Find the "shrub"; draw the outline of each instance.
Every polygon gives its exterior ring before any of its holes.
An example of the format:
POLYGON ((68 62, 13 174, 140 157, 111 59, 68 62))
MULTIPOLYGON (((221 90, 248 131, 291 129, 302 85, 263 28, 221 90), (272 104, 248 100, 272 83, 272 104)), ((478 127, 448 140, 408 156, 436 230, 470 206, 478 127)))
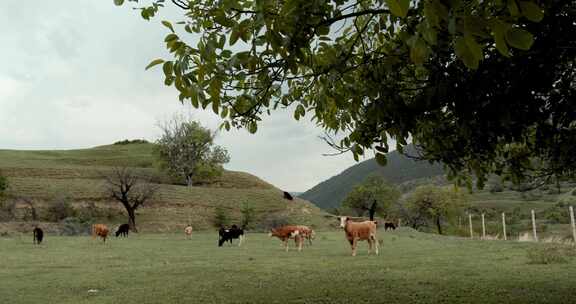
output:
POLYGON ((223 207, 219 206, 215 208, 215 209, 213 221, 214 226, 216 227, 220 227, 225 226, 229 224, 229 218, 228 213, 223 207))
POLYGON ((290 225, 291 221, 290 217, 286 214, 281 213, 277 213, 275 214, 268 214, 260 223, 257 227, 258 230, 263 231, 269 231, 270 229, 280 227, 286 225, 290 225))
POLYGON ((243 203, 241 207, 240 211, 242 215, 242 224, 241 222, 242 227, 247 228, 245 229, 251 228, 255 217, 255 209, 247 203, 243 203))
POLYGON ((56 222, 60 221, 66 218, 75 216, 75 212, 71 204, 70 199, 66 196, 61 196, 52 201, 50 205, 47 210, 47 220, 51 221, 56 222))
POLYGON ((126 139, 124 140, 115 142, 113 145, 120 145, 137 144, 141 144, 150 143, 146 140, 142 139, 138 139, 130 140, 126 139))
POLYGON ((567 263, 566 254, 561 246, 555 245, 551 245, 547 244, 536 248, 531 248, 527 251, 527 255, 529 260, 529 264, 550 264, 567 263))
POLYGON ((61 221, 61 225, 60 234, 67 236, 88 235, 90 232, 90 224, 81 220, 81 219, 74 217, 67 217, 61 221))

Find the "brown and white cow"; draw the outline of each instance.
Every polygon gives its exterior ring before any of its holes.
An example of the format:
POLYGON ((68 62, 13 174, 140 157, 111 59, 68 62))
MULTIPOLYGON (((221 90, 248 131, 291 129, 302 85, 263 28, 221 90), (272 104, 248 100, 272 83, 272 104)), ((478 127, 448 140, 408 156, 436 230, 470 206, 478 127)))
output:
POLYGON ((308 240, 309 245, 312 245, 312 241, 315 237, 315 233, 314 230, 307 226, 302 225, 298 225, 296 226, 299 230, 300 234, 304 239, 308 240))
POLYGON ((371 253, 373 245, 375 248, 375 252, 378 256, 379 252, 378 244, 376 236, 376 223, 372 221, 355 222, 351 221, 349 217, 345 216, 340 217, 340 226, 344 229, 346 237, 350 244, 352 249, 352 256, 356 256, 356 249, 358 241, 366 240, 369 245, 369 254, 371 253))
POLYGON ((186 226, 184 230, 186 238, 187 239, 191 239, 192 234, 193 230, 192 226, 191 225, 187 225, 189 226, 186 226))
POLYGON ((271 229, 269 236, 272 237, 276 237, 280 239, 284 244, 285 250, 287 251, 289 250, 288 243, 289 239, 292 238, 295 240, 295 244, 298 246, 298 251, 302 251, 304 237, 301 234, 299 226, 288 225, 277 228, 271 229))
POLYGON ((92 238, 102 237, 103 242, 105 242, 109 232, 109 230, 107 226, 103 224, 93 224, 92 227, 92 238))

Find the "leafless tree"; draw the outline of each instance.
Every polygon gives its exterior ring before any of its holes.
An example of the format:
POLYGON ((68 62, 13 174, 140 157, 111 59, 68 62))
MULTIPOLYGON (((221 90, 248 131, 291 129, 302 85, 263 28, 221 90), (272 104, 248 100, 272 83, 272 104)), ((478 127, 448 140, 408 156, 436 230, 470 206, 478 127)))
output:
POLYGON ((112 169, 112 172, 105 176, 106 182, 105 186, 107 196, 108 196, 121 203, 127 212, 128 216, 129 224, 131 230, 137 232, 135 213, 138 208, 146 202, 152 199, 156 196, 158 189, 158 185, 151 182, 151 180, 139 176, 134 172, 135 171, 125 167, 112 169))

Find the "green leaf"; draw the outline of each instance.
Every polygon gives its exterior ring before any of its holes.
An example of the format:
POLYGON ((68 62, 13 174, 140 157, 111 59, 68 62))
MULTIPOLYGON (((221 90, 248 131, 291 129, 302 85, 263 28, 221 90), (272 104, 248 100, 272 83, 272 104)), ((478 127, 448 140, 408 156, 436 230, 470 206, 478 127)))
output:
POLYGON ((508 0, 507 2, 507 6, 510 13, 510 15, 514 16, 518 16, 519 15, 519 11, 518 7, 516 3, 516 0, 508 0))
POLYGON ((164 63, 164 60, 162 59, 156 59, 154 60, 148 64, 145 68, 145 70, 147 70, 152 67, 156 65, 164 63))
POLYGON ((257 132, 257 125, 256 121, 251 121, 248 126, 248 131, 253 134, 257 132))
POLYGON ((375 157, 378 164, 382 166, 386 166, 387 162, 387 158, 385 154, 377 153, 376 153, 375 157))
POLYGON ((511 56, 510 55, 508 45, 507 45, 505 37, 506 33, 511 26, 508 24, 503 22, 497 21, 492 25, 492 30, 497 50, 503 55, 507 57, 511 56))
POLYGON ((171 23, 167 21, 164 20, 160 22, 162 23, 162 24, 169 29, 171 29, 169 30, 173 33, 175 32, 173 27, 171 23))
POLYGON ((532 45, 534 41, 533 35, 529 32, 523 29, 517 28, 512 28, 507 31, 506 36, 506 40, 510 46, 518 49, 525 50, 529 50, 532 45))
POLYGON ((406 17, 407 14, 409 9, 410 4, 410 0, 386 0, 386 2, 390 10, 394 15, 402 18, 406 17))
POLYGON ((163 71, 166 77, 171 76, 172 76, 173 72, 173 63, 170 61, 168 61, 163 64, 163 71))
POLYGON ((535 22, 539 22, 543 19, 544 15, 542 10, 536 3, 528 1, 521 1, 519 2, 522 13, 522 15, 525 17, 529 20, 535 22))
POLYGON ((241 32, 238 29, 234 28, 231 33, 229 41, 229 43, 231 46, 235 44, 240 37, 241 36, 241 32))
MULTIPOLYGON (((457 37, 455 45, 455 50, 456 54, 461 61, 470 69, 478 69, 480 59, 477 57, 478 51, 473 49, 474 48, 473 43, 469 43, 464 37, 457 37), (472 49, 471 47, 472 44, 472 49)), ((481 48, 480 51, 481 54, 481 48)))
POLYGON ((114 0, 114 4, 117 6, 119 6, 123 5, 124 1, 125 0, 114 0))
POLYGON ((426 60, 428 56, 428 49, 426 44, 423 40, 418 37, 414 37, 414 39, 412 43, 411 42, 410 53, 410 57, 413 62, 418 65, 422 65, 426 60))

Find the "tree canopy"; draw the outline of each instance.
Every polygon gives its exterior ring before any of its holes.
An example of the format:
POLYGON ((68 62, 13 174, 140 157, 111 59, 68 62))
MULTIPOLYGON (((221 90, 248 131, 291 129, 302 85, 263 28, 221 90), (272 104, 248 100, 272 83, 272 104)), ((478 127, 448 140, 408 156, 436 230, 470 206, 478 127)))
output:
POLYGON ((193 186, 193 181, 202 180, 208 180, 216 176, 220 176, 223 170, 222 164, 229 162, 230 158, 227 150, 214 144, 215 132, 203 127, 199 122, 193 121, 187 121, 177 117, 161 126, 163 132, 161 137, 157 142, 156 151, 162 168, 166 170, 173 177, 185 183, 189 186, 193 186))
POLYGON ((424 185, 417 188, 407 196, 405 204, 408 214, 408 221, 414 228, 431 220, 435 224, 439 234, 442 234, 442 222, 451 219, 465 208, 466 200, 465 195, 461 192, 454 191, 451 187, 439 187, 432 185, 424 185))
MULTIPOLYGON (((571 0, 496 0, 474 1, 450 0, 366 0, 360 1, 294 0, 290 1, 262 0, 171 0, 182 12, 182 19, 161 22, 168 30, 164 41, 173 58, 153 60, 147 68, 161 64, 165 75, 165 84, 178 89, 180 101, 190 102, 194 107, 210 108, 223 118, 222 128, 243 127, 254 133, 265 115, 281 107, 289 107, 297 120, 308 116, 331 136, 338 133, 341 139, 328 141, 333 147, 343 152, 350 151, 356 159, 372 148, 379 162, 385 165, 389 139, 394 139, 399 151, 411 141, 421 148, 418 157, 446 165, 454 177, 477 175, 480 186, 491 172, 519 181, 528 176, 545 178, 572 176, 576 170, 576 157, 571 148, 576 142, 576 79, 576 49, 575 2, 571 0)), ((150 19, 166 4, 164 0, 130 0, 138 3, 142 18, 150 19)), ((125 1, 113 0, 119 6, 125 1)))
POLYGON ((382 216, 387 216, 387 212, 392 204, 398 200, 400 196, 400 192, 393 186, 385 182, 383 178, 379 176, 369 176, 364 182, 354 187, 352 190, 342 202, 342 207, 355 212, 357 216, 363 216, 374 206, 375 214, 382 216))

